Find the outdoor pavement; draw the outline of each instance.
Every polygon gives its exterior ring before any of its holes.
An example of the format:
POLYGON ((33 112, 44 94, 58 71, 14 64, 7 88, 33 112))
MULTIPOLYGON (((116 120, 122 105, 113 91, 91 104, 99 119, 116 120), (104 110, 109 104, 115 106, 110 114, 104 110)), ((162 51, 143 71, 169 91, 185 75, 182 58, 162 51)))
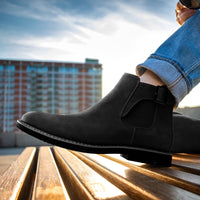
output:
POLYGON ((25 148, 0 148, 0 175, 2 175, 6 170, 12 163, 12 162, 16 160, 19 155, 21 154, 24 149, 25 148))

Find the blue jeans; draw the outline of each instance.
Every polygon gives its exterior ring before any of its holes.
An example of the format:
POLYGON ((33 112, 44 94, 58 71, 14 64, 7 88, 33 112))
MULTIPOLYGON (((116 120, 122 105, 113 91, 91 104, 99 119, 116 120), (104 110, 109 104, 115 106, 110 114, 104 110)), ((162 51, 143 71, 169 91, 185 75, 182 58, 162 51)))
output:
POLYGON ((160 77, 162 81, 166 84, 169 89, 174 96, 176 100, 177 105, 200 81, 200 10, 198 10, 193 16, 186 21, 182 27, 181 27, 170 37, 157 49, 155 53, 150 56, 145 62, 141 64, 136 67, 136 73, 140 76, 148 69, 152 71, 160 77))

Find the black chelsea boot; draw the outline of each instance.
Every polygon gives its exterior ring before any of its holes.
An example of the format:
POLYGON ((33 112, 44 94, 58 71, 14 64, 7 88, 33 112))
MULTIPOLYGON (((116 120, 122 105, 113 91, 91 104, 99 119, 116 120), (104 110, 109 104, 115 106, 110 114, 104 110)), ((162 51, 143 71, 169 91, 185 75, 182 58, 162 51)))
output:
POLYGON ((140 82, 139 77, 129 74, 124 74, 122 78, 111 92, 100 101, 93 106, 86 110, 77 114, 67 115, 59 115, 40 112, 29 112, 23 115, 21 119, 17 121, 17 127, 27 133, 49 143, 73 150, 91 153, 118 153, 127 159, 157 165, 170 166, 172 157, 171 148, 173 143, 172 112, 175 101, 173 96, 166 86, 154 86, 140 82))

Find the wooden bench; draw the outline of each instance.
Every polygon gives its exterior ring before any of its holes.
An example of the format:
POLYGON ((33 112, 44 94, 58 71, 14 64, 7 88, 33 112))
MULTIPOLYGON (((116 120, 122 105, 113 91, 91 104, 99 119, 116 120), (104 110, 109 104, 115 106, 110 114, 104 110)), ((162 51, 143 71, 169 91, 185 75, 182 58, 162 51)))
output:
POLYGON ((41 147, 38 149, 34 147, 29 147, 25 149, 0 178, 0 200, 26 199, 49 200, 61 199, 74 200, 95 200, 99 199, 116 200, 126 200, 135 199, 143 200, 147 199, 180 200, 193 200, 200 199, 200 155, 177 154, 173 156, 173 165, 169 168, 164 168, 154 167, 139 163, 128 161, 117 155, 106 155, 88 154, 70 151, 57 147, 41 147))

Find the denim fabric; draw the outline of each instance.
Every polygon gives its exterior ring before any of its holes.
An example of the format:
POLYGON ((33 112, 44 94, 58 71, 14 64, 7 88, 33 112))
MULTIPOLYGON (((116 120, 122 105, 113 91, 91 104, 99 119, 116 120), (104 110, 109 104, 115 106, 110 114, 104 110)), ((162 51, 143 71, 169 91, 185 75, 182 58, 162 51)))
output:
POLYGON ((146 69, 148 69, 152 71, 160 77, 162 81, 166 84, 173 95, 175 96, 177 104, 200 82, 200 11, 198 10, 193 16, 186 21, 182 27, 181 27, 170 37, 157 49, 155 53, 150 56, 145 62, 141 64, 136 67, 136 72, 140 77, 146 69))

